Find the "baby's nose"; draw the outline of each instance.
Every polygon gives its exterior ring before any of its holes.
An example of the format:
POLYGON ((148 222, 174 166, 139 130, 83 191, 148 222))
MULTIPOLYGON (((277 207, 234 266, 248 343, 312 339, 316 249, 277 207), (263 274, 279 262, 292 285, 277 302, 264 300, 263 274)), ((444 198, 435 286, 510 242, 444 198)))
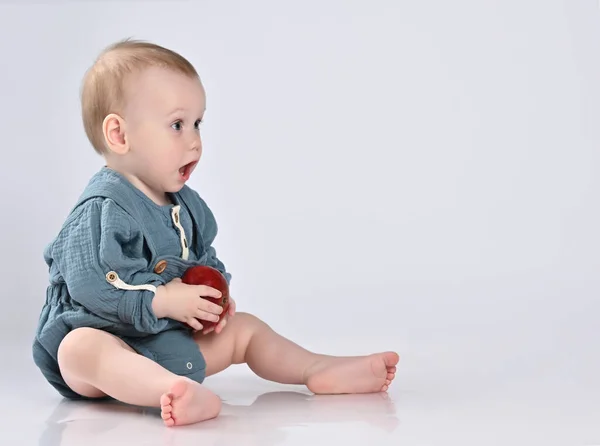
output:
POLYGON ((191 146, 191 150, 196 150, 194 151, 200 150, 202 145, 201 142, 200 138, 194 138, 192 141, 191 146))

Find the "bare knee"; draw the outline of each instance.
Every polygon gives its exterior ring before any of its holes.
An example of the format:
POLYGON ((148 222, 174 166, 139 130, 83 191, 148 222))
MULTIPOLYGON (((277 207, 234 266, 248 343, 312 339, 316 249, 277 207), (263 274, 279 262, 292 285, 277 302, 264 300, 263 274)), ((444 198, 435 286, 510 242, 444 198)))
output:
POLYGON ((88 359, 93 359, 94 353, 97 347, 99 336, 99 330, 87 327, 82 327, 69 332, 62 341, 58 350, 58 361, 61 369, 66 369, 73 370, 86 363, 88 359))
POLYGON ((88 327, 81 327, 70 332, 65 336, 60 345, 58 351, 58 360, 61 370, 66 368, 72 373, 77 374, 80 368, 88 369, 94 366, 96 360, 100 357, 101 350, 109 345, 114 346, 116 342, 126 347, 125 343, 119 339, 105 331, 88 327))
POLYGON ((67 334, 60 344, 58 351, 58 361, 60 372, 67 385, 75 392, 83 396, 94 398, 102 397, 106 395, 88 382, 97 369, 98 350, 109 341, 110 343, 112 335, 97 329, 87 327, 83 327, 74 330, 67 334))
POLYGON ((230 319, 225 330, 229 329, 236 332, 236 341, 233 362, 236 363, 241 363, 245 361, 245 355, 248 344, 254 335, 262 330, 271 328, 263 321, 251 313, 237 312, 234 317, 230 319))
POLYGON ((244 321, 246 323, 250 323, 255 324, 260 323, 264 323, 263 321, 256 316, 250 313, 244 312, 236 312, 234 318, 235 319, 244 321))
POLYGON ((227 325, 229 326, 230 324, 235 327, 236 330, 240 330, 244 332, 252 333, 258 329, 268 327, 266 323, 256 316, 250 313, 241 312, 237 312, 233 318, 229 320, 227 325))

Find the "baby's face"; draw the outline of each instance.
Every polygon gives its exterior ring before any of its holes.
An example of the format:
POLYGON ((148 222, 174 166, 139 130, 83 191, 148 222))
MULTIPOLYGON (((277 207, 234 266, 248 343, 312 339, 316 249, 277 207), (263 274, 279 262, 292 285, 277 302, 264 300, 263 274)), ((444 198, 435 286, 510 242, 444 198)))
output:
POLYGON ((127 164, 130 172, 142 185, 145 193, 149 194, 153 199, 162 200, 165 192, 176 192, 181 189, 190 176, 201 156, 202 146, 199 129, 200 122, 204 115, 206 102, 204 89, 199 79, 190 77, 164 69, 152 68, 135 77, 128 88, 128 100, 125 112, 126 122, 126 137, 130 147, 130 157, 127 164))

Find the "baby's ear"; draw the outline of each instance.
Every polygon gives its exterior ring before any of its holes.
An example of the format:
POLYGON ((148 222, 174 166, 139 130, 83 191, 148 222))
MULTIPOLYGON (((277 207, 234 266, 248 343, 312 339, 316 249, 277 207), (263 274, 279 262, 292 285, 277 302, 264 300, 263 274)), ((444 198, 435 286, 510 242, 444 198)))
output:
POLYGON ((106 144, 110 152, 120 155, 126 154, 129 150, 129 145, 125 136, 125 123, 122 117, 114 113, 106 116, 103 122, 103 133, 106 144))

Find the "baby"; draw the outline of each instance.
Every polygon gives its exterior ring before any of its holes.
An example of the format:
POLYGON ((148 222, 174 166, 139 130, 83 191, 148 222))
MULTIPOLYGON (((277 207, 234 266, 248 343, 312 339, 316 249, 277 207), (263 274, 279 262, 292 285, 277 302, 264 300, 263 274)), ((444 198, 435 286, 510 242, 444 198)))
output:
POLYGON ((33 345, 33 359, 49 383, 65 398, 93 400, 110 398, 138 406, 159 407, 166 426, 191 424, 216 417, 222 408, 220 398, 202 385, 204 379, 234 364, 246 363, 259 377, 279 383, 304 385, 315 394, 386 392, 394 378, 399 357, 394 351, 359 357, 336 357, 311 352, 276 333, 267 324, 249 313, 236 313, 234 299, 227 313, 204 297, 220 297, 220 291, 206 286, 184 284, 180 278, 191 265, 208 265, 221 272, 229 284, 232 277, 212 246, 218 230, 214 215, 200 195, 186 184, 201 158, 202 146, 199 129, 205 110, 205 92, 197 71, 184 57, 163 47, 142 41, 123 40, 106 48, 83 78, 82 109, 84 129, 94 149, 104 157, 105 165, 93 176, 55 238, 43 252, 51 277, 33 345), (214 329, 204 328, 200 320, 218 322, 214 329))

